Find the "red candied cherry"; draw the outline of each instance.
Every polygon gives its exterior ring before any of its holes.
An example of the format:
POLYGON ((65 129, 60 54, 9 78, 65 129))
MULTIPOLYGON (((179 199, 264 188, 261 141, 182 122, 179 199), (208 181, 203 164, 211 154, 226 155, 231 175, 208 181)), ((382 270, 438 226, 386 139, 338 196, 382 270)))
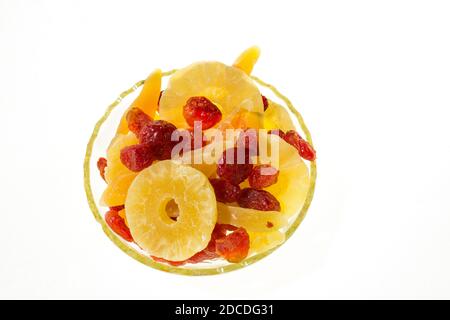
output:
POLYGON ((97 162, 97 167, 103 180, 105 180, 105 170, 107 166, 107 159, 103 157, 100 157, 97 162))
POLYGON ((189 98, 186 104, 183 108, 183 115, 185 119, 189 126, 194 127, 194 122, 199 120, 202 124, 202 130, 208 129, 212 127, 220 121, 222 117, 222 113, 218 107, 205 97, 198 96, 189 98))
POLYGON ((135 107, 132 107, 127 113, 126 118, 128 125, 129 130, 135 134, 137 136, 144 125, 150 123, 153 119, 145 113, 140 109, 135 107))
POLYGON ((240 148, 234 147, 224 151, 221 158, 219 159, 217 167, 217 175, 221 178, 230 182, 235 185, 238 185, 246 179, 249 175, 253 167, 249 154, 249 150, 244 148, 240 148))
POLYGON ((140 143, 149 145, 152 148, 155 159, 159 160, 163 160, 170 159, 171 157, 172 148, 179 142, 175 141, 172 141, 172 136, 173 132, 178 129, 174 125, 166 121, 162 120, 156 120, 144 125, 139 133, 138 138, 140 143))
POLYGON ((238 198, 238 203, 241 207, 263 211, 280 211, 280 204, 278 200, 268 191, 251 188, 244 188, 241 192, 238 198))
POLYGON ((126 225, 124 220, 119 216, 118 211, 112 210, 111 210, 107 212, 105 216, 105 220, 109 227, 117 234, 125 240, 129 242, 133 242, 133 239, 129 229, 126 225))
POLYGON ((122 149, 120 155, 121 162, 129 169, 134 172, 138 172, 150 166, 155 159, 152 150, 151 146, 147 144, 140 144, 128 146, 122 149))
POLYGON ((284 131, 283 131, 280 129, 273 129, 268 131, 268 134, 271 134, 276 135, 283 139, 284 139, 285 135, 284 131))
POLYGON ((263 95, 261 95, 263 103, 264 111, 266 111, 269 106, 269 103, 267 98, 263 95))
POLYGON ((267 165, 259 165, 254 167, 251 172, 248 179, 249 183, 252 188, 260 189, 268 187, 276 183, 279 175, 279 171, 275 168, 271 166, 266 164, 267 165))
POLYGON ((237 185, 235 185, 230 182, 226 180, 220 179, 211 179, 209 180, 215 192, 216 198, 217 201, 225 203, 229 203, 236 202, 238 196, 240 192, 240 187, 237 185))
POLYGON ((316 156, 316 152, 315 151, 308 142, 301 137, 297 132, 293 130, 288 130, 284 136, 284 140, 296 148, 300 156, 305 159, 311 161, 315 160, 316 156))
POLYGON ((232 263, 237 263, 241 261, 247 257, 250 245, 249 236, 247 232, 244 228, 239 228, 222 238, 216 240, 216 253, 228 261, 232 263))

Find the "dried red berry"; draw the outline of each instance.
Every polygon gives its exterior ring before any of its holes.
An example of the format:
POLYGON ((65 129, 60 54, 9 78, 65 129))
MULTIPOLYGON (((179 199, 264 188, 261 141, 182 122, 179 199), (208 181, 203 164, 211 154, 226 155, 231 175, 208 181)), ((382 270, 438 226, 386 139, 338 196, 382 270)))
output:
POLYGON ((254 167, 251 172, 249 176, 249 183, 252 188, 260 189, 268 187, 276 183, 279 175, 279 171, 275 168, 271 166, 266 164, 267 165, 259 165, 254 167))
POLYGON ((274 130, 270 130, 269 129, 268 134, 273 134, 278 136, 283 139, 284 139, 285 134, 284 131, 283 131, 279 129, 272 129, 274 130))
POLYGON ((301 137, 297 132, 293 130, 289 130, 284 136, 284 140, 293 146, 297 149, 300 156, 305 159, 311 161, 315 160, 316 156, 316 153, 314 149, 310 146, 308 142, 301 137))
POLYGON ((132 107, 127 113, 126 118, 128 125, 129 130, 135 134, 137 136, 144 125, 150 123, 153 119, 145 113, 140 109, 135 107, 132 107))
POLYGON ((173 132, 177 129, 174 125, 166 121, 162 120, 156 120, 144 125, 140 132, 138 136, 140 143, 149 145, 152 149, 154 158, 158 160, 163 160, 170 159, 171 157, 172 148, 179 142, 175 141, 172 141, 172 136, 173 132))
POLYGON ((248 149, 250 153, 249 152, 250 158, 254 156, 259 155, 258 134, 257 130, 255 129, 248 129, 241 132, 237 140, 236 145, 239 148, 244 148, 248 149))
POLYGON ((220 109, 209 100, 205 97, 198 96, 198 97, 190 97, 183 108, 183 115, 185 119, 189 126, 193 127, 195 121, 200 121, 202 124, 202 128, 203 130, 211 128, 221 120, 222 116, 220 109))
POLYGON ((109 207, 109 209, 113 211, 118 211, 116 212, 123 210, 125 208, 124 205, 121 205, 117 206, 109 207))
POLYGON ((107 159, 103 157, 100 157, 97 162, 97 167, 103 180, 105 180, 105 169, 107 166, 107 159))
POLYGON ((249 236, 247 232, 244 228, 238 228, 238 229, 227 235, 223 238, 216 240, 216 253, 228 261, 233 263, 237 263, 241 261, 247 257, 250 245, 249 236))
POLYGON ((249 175, 253 167, 253 165, 249 156, 250 152, 248 149, 234 147, 224 151, 221 158, 219 159, 217 167, 217 174, 219 177, 228 181, 235 185, 238 185, 246 179, 249 175))
POLYGON ((261 95, 263 103, 264 109, 265 112, 269 106, 269 103, 267 98, 263 95, 261 95))
POLYGON ((117 234, 125 240, 129 242, 133 242, 133 239, 129 229, 126 225, 123 219, 118 215, 118 211, 112 210, 111 210, 107 212, 105 216, 105 220, 109 227, 117 234))
POLYGON ((225 203, 229 203, 236 202, 238 196, 240 192, 240 187, 229 182, 229 181, 221 179, 211 179, 209 180, 214 189, 217 201, 225 203))
POLYGON ((244 188, 241 192, 238 198, 238 203, 241 207, 264 211, 280 211, 280 204, 278 200, 270 193, 268 191, 251 188, 244 188))
POLYGON ((152 152, 152 148, 147 144, 137 144, 139 145, 134 145, 126 147, 121 150, 120 157, 122 163, 129 169, 134 172, 138 172, 150 166, 155 159, 152 152))

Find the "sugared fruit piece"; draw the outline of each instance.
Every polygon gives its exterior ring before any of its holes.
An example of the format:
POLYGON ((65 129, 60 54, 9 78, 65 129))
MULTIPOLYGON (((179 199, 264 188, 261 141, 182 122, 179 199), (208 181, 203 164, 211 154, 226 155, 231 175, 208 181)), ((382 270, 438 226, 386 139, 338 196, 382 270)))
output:
MULTIPOLYGON (((141 109, 145 113, 149 116, 153 118, 157 109, 161 86, 162 72, 158 68, 149 75, 145 81, 142 89, 139 95, 131 105, 130 109, 134 107, 141 109)), ((128 131, 128 126, 126 116, 128 112, 125 112, 121 119, 119 126, 116 133, 126 134, 128 131)))
POLYGON ((145 113, 140 109, 135 107, 132 107, 127 113, 126 118, 128 125, 129 130, 135 134, 137 137, 144 125, 150 123, 153 119, 145 113))
POLYGON ((235 61, 233 65, 235 67, 240 69, 246 73, 246 74, 250 75, 260 55, 260 50, 257 46, 253 46, 244 51, 235 61))
POLYGON ((221 158, 219 159, 217 167, 217 175, 221 178, 230 182, 233 184, 237 185, 244 181, 249 175, 253 167, 253 165, 250 158, 249 149, 241 148, 233 147, 235 148, 230 148, 224 151, 221 158))
POLYGON ((248 208, 263 211, 279 211, 281 210, 279 201, 269 192, 264 190, 260 190, 252 188, 246 188, 241 191, 237 201, 240 206, 244 208, 248 208))
POLYGON ((268 187, 276 183, 279 175, 279 171, 275 168, 271 166, 266 164, 267 165, 259 165, 254 167, 251 172, 249 176, 249 185, 253 188, 260 189, 268 187))
POLYGON ((151 146, 147 144, 139 144, 135 145, 129 146, 121 150, 120 158, 123 164, 130 170, 134 172, 138 172, 146 168, 151 165, 155 158, 153 155, 152 150, 153 150, 151 146))
POLYGON ((105 169, 107 166, 107 159, 103 157, 100 157, 97 162, 97 167, 102 178, 106 181, 105 178, 105 169))
POLYGON ((227 180, 219 179, 213 178, 215 179, 210 179, 210 182, 214 189, 217 201, 225 203, 229 203, 236 202, 238 196, 240 192, 240 187, 237 185, 235 185, 228 181, 227 180))
POLYGON ((301 137, 297 132, 293 130, 289 130, 284 136, 284 140, 293 146, 297 149, 300 156, 305 159, 310 161, 314 161, 316 157, 316 153, 315 151, 308 142, 301 137))
POLYGON ((156 163, 140 172, 134 180, 129 189, 125 203, 128 224, 134 240, 140 247, 151 255, 171 261, 182 261, 191 257, 196 253, 204 249, 208 244, 217 219, 217 211, 214 190, 206 177, 199 171, 191 167, 183 165, 171 160, 164 160, 156 163), (179 209, 179 215, 175 221, 168 216, 166 206, 170 201, 174 201, 179 209))
POLYGON ((238 228, 238 229, 227 235, 223 238, 216 240, 216 253, 228 261, 232 263, 237 263, 241 261, 247 257, 250 245, 249 236, 247 232, 244 228, 238 228))
POLYGON ((249 232, 250 244, 250 248, 249 253, 250 255, 265 252, 277 246, 282 244, 285 240, 285 233, 280 231, 275 230, 270 232, 249 232))
POLYGON ((263 95, 261 96, 262 98, 264 110, 265 112, 269 106, 269 103, 267 98, 263 95))
POLYGON ((233 115, 242 110, 263 114, 263 104, 259 90, 251 78, 241 71, 235 68, 219 62, 200 62, 179 70, 172 75, 166 88, 161 97, 159 111, 161 118, 171 122, 179 128, 184 128, 189 126, 183 115, 183 108, 190 97, 201 96, 206 98, 219 108, 222 114, 222 119, 228 119, 229 115, 233 115))
POLYGON ((205 97, 198 96, 189 98, 183 108, 183 115, 186 121, 190 127, 194 127, 194 122, 201 122, 202 126, 201 127, 203 131, 210 128, 217 124, 221 120, 222 116, 221 112, 217 106, 213 104, 210 100, 205 97))
POLYGON ((217 203, 218 217, 218 223, 223 224, 228 224, 244 228, 250 232, 270 232, 287 226, 288 221, 284 214, 277 211, 263 211, 238 207, 232 205, 228 205, 221 203, 217 203))

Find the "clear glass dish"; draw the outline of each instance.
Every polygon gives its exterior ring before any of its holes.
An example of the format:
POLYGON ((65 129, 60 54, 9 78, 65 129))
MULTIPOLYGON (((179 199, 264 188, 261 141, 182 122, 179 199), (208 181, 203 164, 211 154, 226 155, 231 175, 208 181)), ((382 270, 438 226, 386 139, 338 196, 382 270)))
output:
MULTIPOLYGON (((97 122, 87 145, 84 163, 84 186, 89 206, 95 218, 102 228, 104 232, 114 244, 131 257, 142 263, 155 269, 172 273, 186 275, 211 275, 223 273, 239 269, 254 263, 271 254, 278 246, 266 251, 249 257, 239 263, 230 263, 221 259, 194 264, 187 264, 180 266, 173 266, 155 261, 135 244, 131 244, 123 240, 110 229, 103 218, 108 208, 98 206, 105 184, 98 172, 96 162, 98 158, 105 155, 108 146, 114 135, 121 116, 136 97, 138 89, 145 82, 141 80, 129 89, 121 93, 117 99, 107 108, 103 115, 97 122)), ((287 97, 282 94, 273 86, 252 75, 251 77, 264 95, 271 100, 279 104, 287 110, 297 129, 308 142, 313 146, 310 133, 301 115, 292 104, 287 97)), ((316 178, 316 162, 306 161, 310 174, 309 189, 302 209, 291 220, 285 233, 286 241, 296 230, 306 215, 314 194, 316 178)), ((165 78, 173 74, 176 70, 162 73, 165 78)))

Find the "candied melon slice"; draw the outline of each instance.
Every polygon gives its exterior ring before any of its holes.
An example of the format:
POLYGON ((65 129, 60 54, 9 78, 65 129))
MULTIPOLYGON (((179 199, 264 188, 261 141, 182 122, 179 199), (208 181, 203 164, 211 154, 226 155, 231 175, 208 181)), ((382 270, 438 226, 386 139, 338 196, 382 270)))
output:
POLYGON ((183 116, 183 108, 189 98, 195 96, 204 96, 214 103, 222 111, 222 119, 229 119, 229 116, 235 114, 241 110, 245 110, 261 114, 263 113, 263 104, 259 90, 251 78, 238 68, 231 67, 219 62, 199 62, 177 71, 171 76, 167 87, 164 91, 161 97, 159 111, 161 118, 174 124, 179 128, 184 128, 188 126, 183 116))

